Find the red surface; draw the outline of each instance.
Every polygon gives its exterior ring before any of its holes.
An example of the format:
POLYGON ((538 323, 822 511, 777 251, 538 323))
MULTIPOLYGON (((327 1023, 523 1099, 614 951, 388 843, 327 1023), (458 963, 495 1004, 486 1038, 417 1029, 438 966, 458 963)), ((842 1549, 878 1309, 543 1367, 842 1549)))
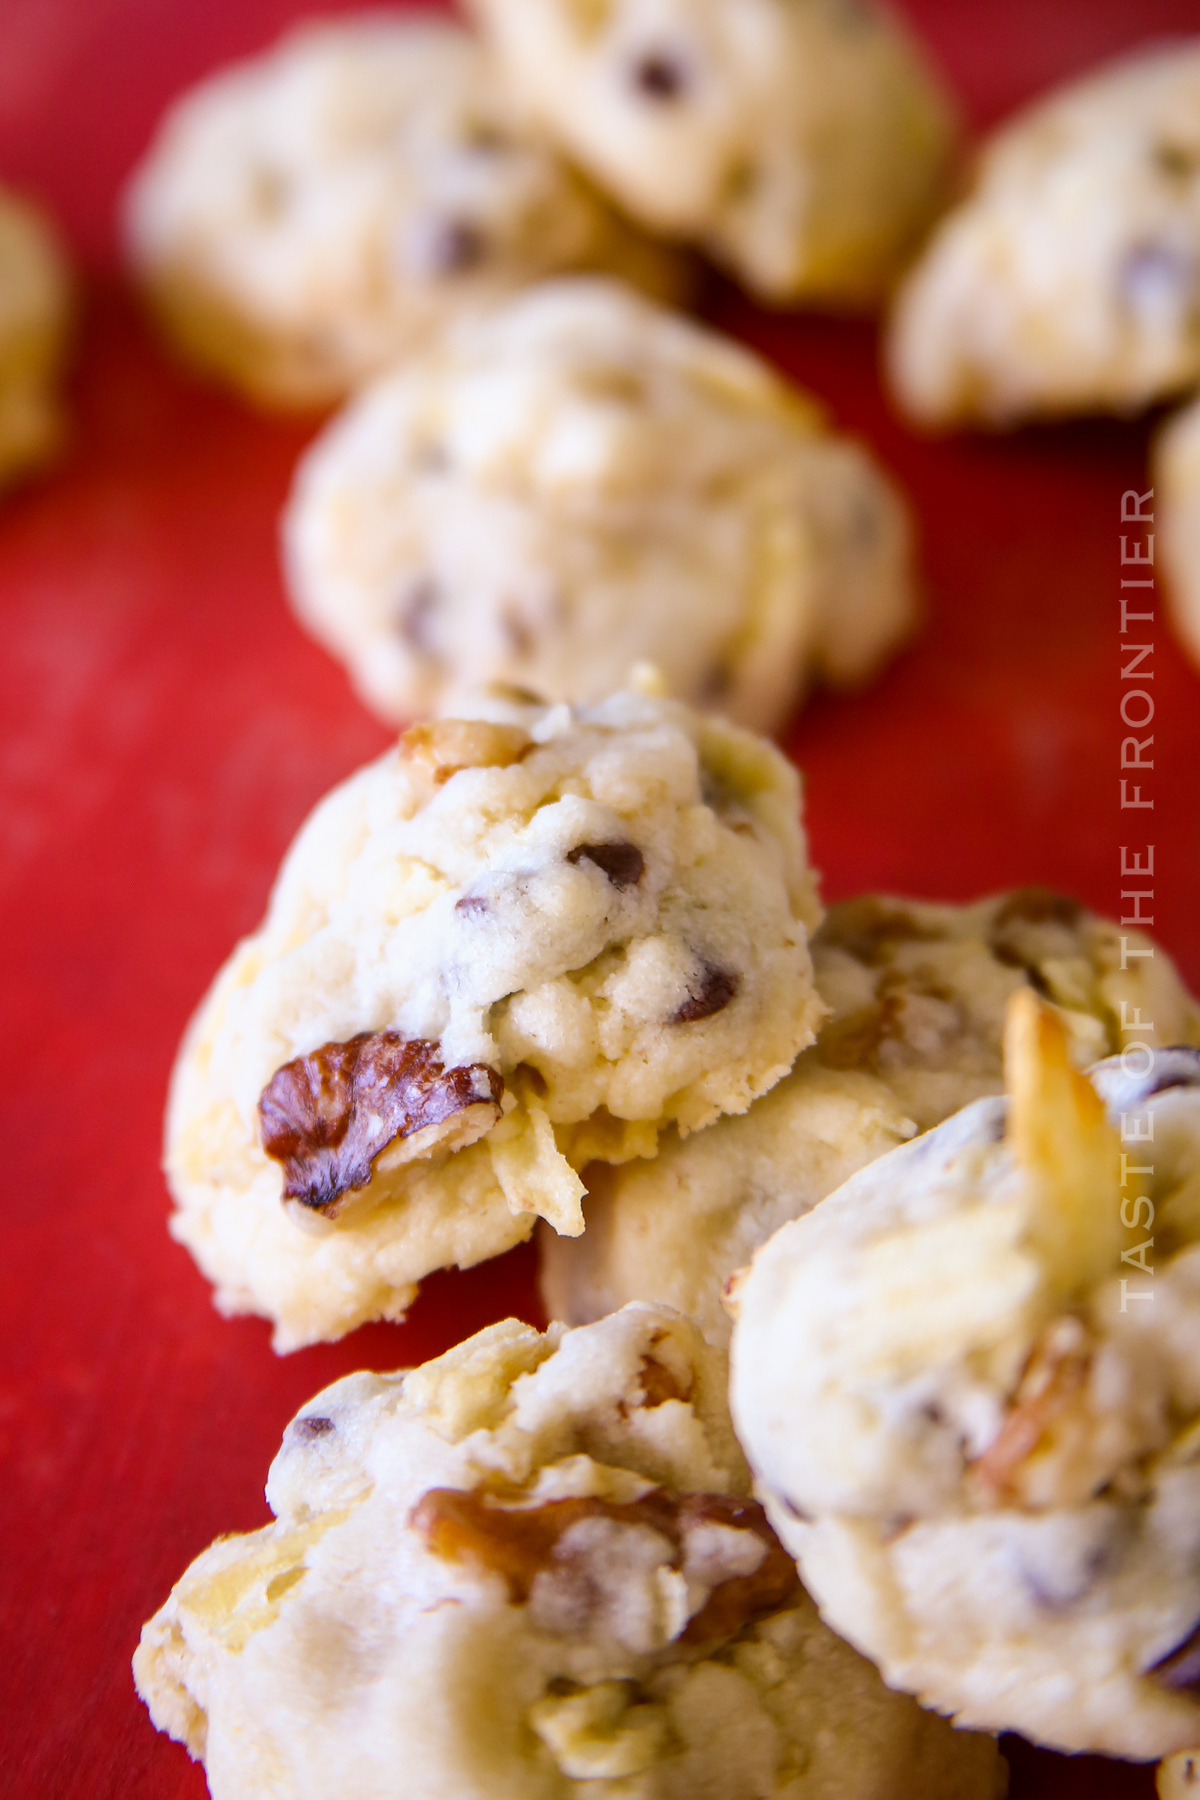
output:
MULTIPOLYGON (((217 1533, 263 1522, 262 1480, 286 1419, 318 1386, 353 1368, 419 1361, 507 1309, 536 1317, 530 1255, 431 1281, 406 1327, 370 1327, 338 1345, 276 1360, 260 1321, 220 1322, 190 1261, 168 1238, 157 1152, 165 1077, 185 1017, 237 935, 257 922, 280 853, 314 799, 386 741, 331 665, 289 622, 276 573, 273 523, 304 428, 260 420, 172 370, 116 287, 92 290, 78 369, 76 445, 59 472, 0 508, 0 816, 5 1230, 0 1255, 0 1792, 24 1800, 135 1800, 204 1794, 202 1772, 150 1728, 127 1671, 138 1629, 190 1558, 217 1533)), ((1196 817, 1200 788, 1200 682, 1155 623, 1155 812, 1119 813, 1118 510, 1122 490, 1143 485, 1145 428, 1100 424, 991 441, 916 442, 883 409, 869 328, 757 314, 728 291, 714 293, 711 310, 828 398, 837 417, 867 434, 906 480, 924 536, 930 623, 922 639, 868 695, 813 704, 789 741, 807 774, 812 847, 831 897, 874 885, 960 899, 1007 883, 1044 879, 1118 912, 1120 844, 1157 844, 1155 930, 1200 983, 1196 817)), ((113 193, 166 96, 218 60, 268 38, 294 7, 289 0, 214 0, 185 9, 166 0, 0 0, 0 171, 49 197, 94 269, 111 262, 113 193)), ((1167 0, 915 0, 912 8, 978 121, 990 119, 1043 83, 1155 31, 1200 27, 1200 5, 1167 0)), ((1014 1799, 1150 1795, 1150 1773, 1015 1748, 1014 1799)))

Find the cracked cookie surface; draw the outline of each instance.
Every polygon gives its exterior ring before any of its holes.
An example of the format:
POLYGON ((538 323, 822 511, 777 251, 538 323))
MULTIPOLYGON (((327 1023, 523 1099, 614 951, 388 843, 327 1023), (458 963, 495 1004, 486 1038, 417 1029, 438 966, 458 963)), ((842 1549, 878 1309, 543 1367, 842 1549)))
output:
POLYGON ((258 1532, 221 1539, 195 1561, 144 1631, 133 1667, 154 1722, 204 1759, 213 1800, 267 1791, 281 1799, 570 1800, 996 1800, 1002 1766, 992 1740, 957 1731, 884 1686, 873 1669, 822 1625, 749 1487, 726 1413, 722 1364, 691 1324, 666 1308, 637 1306, 587 1329, 541 1333, 512 1320, 490 1327, 436 1361, 402 1375, 354 1374, 313 1398, 288 1428, 266 1487, 275 1522, 258 1532))
POLYGON ((799 818, 799 778, 767 742, 646 694, 627 693, 578 711, 492 696, 475 716, 421 725, 319 805, 286 857, 262 928, 235 951, 192 1023, 177 1062, 168 1114, 166 1169, 178 1207, 171 1226, 216 1285, 222 1310, 266 1313, 281 1349, 343 1333, 369 1317, 402 1317, 421 1277, 439 1266, 475 1263, 527 1237, 539 1214, 567 1233, 583 1229, 577 1169, 590 1160, 652 1155, 667 1124, 695 1131, 725 1111, 742 1110, 784 1074, 821 1019, 806 939, 818 916, 799 818))

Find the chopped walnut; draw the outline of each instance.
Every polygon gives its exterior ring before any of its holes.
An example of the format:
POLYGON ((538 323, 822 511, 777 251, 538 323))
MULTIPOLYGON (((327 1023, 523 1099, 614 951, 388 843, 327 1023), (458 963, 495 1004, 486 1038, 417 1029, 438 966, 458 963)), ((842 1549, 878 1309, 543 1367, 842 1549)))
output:
POLYGON ((1054 1321, 1031 1353, 1015 1396, 996 1437, 972 1466, 982 1496, 996 1504, 1020 1496, 1021 1480, 1026 1463, 1050 1431, 1073 1409, 1085 1388, 1090 1364, 1090 1348, 1083 1325, 1073 1316, 1054 1321))
POLYGON ((671 1494, 655 1488, 636 1501, 621 1504, 598 1497, 566 1498, 527 1509, 497 1506, 478 1493, 433 1488, 418 1502, 409 1520, 432 1552, 448 1560, 473 1562, 503 1577, 513 1603, 527 1603, 538 1576, 570 1560, 570 1548, 562 1542, 581 1521, 599 1519, 614 1525, 650 1528, 671 1547, 670 1566, 680 1570, 688 1560, 689 1541, 714 1525, 758 1538, 763 1550, 751 1574, 734 1574, 713 1584, 706 1599, 679 1634, 676 1643, 703 1654, 736 1634, 754 1618, 787 1605, 800 1591, 794 1564, 773 1533, 758 1502, 715 1494, 671 1494))
POLYGON ((401 1140, 408 1160, 465 1145, 483 1135, 499 1118, 503 1081, 497 1071, 482 1063, 445 1070, 432 1043, 388 1031, 361 1034, 345 1043, 330 1043, 279 1068, 263 1091, 258 1108, 263 1148, 284 1167, 284 1198, 334 1218, 345 1195, 369 1183, 374 1158, 389 1145, 401 1140))
POLYGON ((443 719, 418 724, 405 731, 400 740, 400 753, 439 785, 461 770, 473 767, 504 767, 520 761, 534 745, 530 736, 521 727, 478 720, 443 719))

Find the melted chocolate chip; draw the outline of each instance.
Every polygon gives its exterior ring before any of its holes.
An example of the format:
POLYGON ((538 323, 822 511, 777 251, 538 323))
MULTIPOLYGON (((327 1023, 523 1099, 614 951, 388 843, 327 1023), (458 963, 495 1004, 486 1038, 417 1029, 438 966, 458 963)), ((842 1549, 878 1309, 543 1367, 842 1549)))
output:
POLYGON ((1195 1087, 1200 1084, 1200 1052, 1189 1046, 1179 1045, 1155 1051, 1156 1064, 1169 1057, 1175 1063, 1175 1067, 1168 1067, 1139 1087, 1142 1096, 1146 1098, 1174 1089, 1195 1087), (1186 1059, 1191 1066, 1180 1067, 1177 1059, 1186 1059))
POLYGON ((587 861, 599 868, 613 886, 622 891, 639 883, 644 871, 644 858, 637 846, 625 841, 578 845, 568 853, 566 859, 570 864, 577 865, 582 861, 587 861))
POLYGON ((656 101, 674 101, 682 97, 688 85, 686 71, 680 62, 668 53, 660 51, 648 51, 636 59, 631 68, 629 79, 638 92, 656 101))
POLYGON ((307 1415, 297 1418, 294 1423, 296 1434, 302 1438, 313 1439, 333 1432, 335 1428, 333 1420, 324 1416, 307 1415))
POLYGON ((1159 1684, 1175 1692, 1186 1692, 1200 1697, 1200 1620, 1190 1633, 1177 1647, 1145 1672, 1159 1684))
POLYGON ((452 220, 446 222, 437 239, 434 260, 437 274, 461 274, 477 267, 486 259, 488 248, 486 236, 479 226, 466 220, 452 220))
POLYGON ((1044 887, 1033 885, 1012 891, 997 911, 992 926, 993 932, 1001 932, 1012 923, 1044 924, 1051 923, 1070 929, 1076 929, 1085 916, 1085 910, 1078 901, 1044 887))
POLYGON ((421 1497, 409 1520, 431 1551, 447 1560, 474 1562, 504 1578, 513 1603, 527 1602, 538 1574, 570 1560, 570 1549, 559 1545, 570 1529, 582 1520, 600 1518, 613 1523, 647 1527, 659 1533, 672 1546, 672 1566, 681 1566, 688 1531, 710 1523, 755 1533, 767 1552, 753 1574, 720 1582, 677 1641, 685 1646, 707 1650, 737 1633, 753 1618, 786 1605, 801 1592, 795 1566, 774 1534, 759 1503, 715 1494, 692 1493, 673 1496, 657 1488, 632 1503, 618 1503, 591 1496, 551 1501, 535 1508, 507 1508, 491 1504, 480 1493, 434 1488, 421 1497))
POLYGON ((464 894, 455 903, 454 911, 467 917, 476 917, 483 916, 489 913, 491 909, 488 901, 482 895, 464 894))
POLYGON ((373 1159, 391 1142, 451 1121, 471 1108, 485 1107, 497 1118, 504 1083, 497 1071, 482 1063, 445 1070, 432 1043, 386 1031, 360 1034, 346 1043, 330 1043, 281 1067, 262 1092, 258 1108, 263 1148, 284 1167, 284 1197, 332 1217, 344 1195, 369 1183, 373 1159))
POLYGON ((672 1024, 683 1024, 701 1021, 724 1009, 735 997, 741 983, 738 975, 705 962, 698 985, 668 1021, 672 1024))
POLYGON ((891 948, 900 943, 945 941, 948 934, 945 926, 935 922, 923 923, 902 907, 870 894, 831 907, 814 940, 815 944, 841 949, 869 967, 877 966, 889 960, 891 948))

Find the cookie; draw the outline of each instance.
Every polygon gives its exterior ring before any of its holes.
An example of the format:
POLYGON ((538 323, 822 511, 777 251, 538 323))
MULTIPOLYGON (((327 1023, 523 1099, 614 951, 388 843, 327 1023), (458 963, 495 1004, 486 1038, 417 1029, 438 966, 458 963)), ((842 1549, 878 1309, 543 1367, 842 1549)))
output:
POLYGON ((784 1075, 821 1020, 806 937, 818 914, 799 821, 799 777, 768 743, 648 694, 625 693, 578 712, 492 697, 472 716, 412 728, 389 753, 331 793, 304 826, 283 865, 265 922, 224 967, 187 1034, 174 1075, 168 1118, 166 1169, 179 1208, 171 1226, 218 1288, 218 1306, 274 1318, 279 1349, 340 1335, 369 1317, 402 1317, 421 1277, 438 1266, 475 1263, 527 1237, 538 1215, 567 1233, 583 1230, 578 1169, 590 1160, 655 1154, 659 1132, 673 1121, 684 1133, 747 1105, 784 1075))
POLYGON ((1161 1764, 1158 1770, 1156 1783, 1159 1800, 1195 1800, 1196 1793, 1200 1793, 1200 1752, 1191 1751, 1169 1759, 1161 1764))
POLYGON ((1200 40, 1185 40, 1122 60, 1051 94, 1017 116, 985 147, 975 182, 963 202, 942 221, 897 295, 886 355, 894 393, 909 417, 927 426, 1010 425, 1028 418, 1099 412, 1131 413, 1200 379, 1200 337, 1193 328, 1200 297, 1200 40))
POLYGON ((283 526, 289 586, 300 620, 345 664, 363 700, 390 721, 452 709, 483 681, 506 680, 559 699, 594 701, 620 684, 635 660, 655 661, 674 694, 766 731, 781 725, 813 675, 844 685, 867 679, 913 627, 915 610, 910 531, 903 501, 863 447, 824 429, 817 407, 744 348, 608 281, 576 277, 546 284, 496 305, 367 390, 327 429, 301 463, 283 526))
POLYGON ((275 1522, 256 1533, 222 1538, 195 1561, 142 1634, 134 1674, 155 1723, 204 1759, 213 1800, 270 1792, 280 1800, 401 1800, 450 1795, 463 1800, 787 1800, 997 1800, 1003 1767, 991 1738, 959 1732, 885 1688, 872 1668, 823 1626, 755 1500, 726 1415, 721 1365, 688 1322, 664 1308, 634 1307, 589 1329, 541 1334, 512 1319, 489 1328, 434 1362, 402 1375, 353 1374, 316 1396, 289 1425, 266 1487, 275 1522))
POLYGON ((1200 1051, 1131 1044, 1084 1075, 1071 1068, 1065 1026, 1026 989, 1012 997, 1006 1030, 1007 1097, 979 1100, 924 1137, 883 1157, 768 1242, 737 1286, 731 1393, 736 1424, 768 1513, 829 1623, 877 1663, 886 1680, 969 1726, 1013 1730, 1061 1749, 1149 1760, 1183 1751, 1200 1740, 1200 1051))
POLYGON ((66 426, 58 389, 69 337, 72 309, 70 279, 64 254, 48 219, 28 201, 0 187, 0 487, 45 463, 60 447, 66 426))
POLYGON ((655 1161, 586 1170, 585 1234, 573 1240, 539 1229, 542 1292, 549 1316, 575 1324, 598 1318, 633 1299, 657 1298, 690 1314, 715 1344, 727 1345, 731 1325, 721 1297, 726 1282, 780 1226, 808 1211, 860 1168, 979 1097, 1002 1092, 1002 1024, 1008 998, 1023 984, 1052 999, 1069 1034, 1073 1062, 1083 1066, 1135 1040, 1200 1043, 1200 1014, 1160 947, 1047 890, 1024 889, 961 907, 866 895, 831 908, 811 945, 817 990, 830 1012, 818 1036, 787 1077, 740 1118, 726 1118, 683 1142, 669 1132, 655 1161), (1155 1021, 1153 1031, 1121 1029, 1120 1018, 1155 1021), (1122 972, 1122 935, 1136 951, 1122 972))
POLYGON ((891 13, 859 0, 619 0, 599 7, 579 6, 571 0, 472 0, 516 92, 567 152, 636 219, 652 229, 699 245, 762 299, 856 307, 877 302, 937 205, 955 133, 952 107, 915 43, 891 13))
POLYGON ((304 408, 333 402, 417 345, 444 321, 549 273, 582 266, 614 269, 657 290, 678 291, 682 278, 679 261, 626 226, 525 122, 484 49, 462 28, 437 15, 380 13, 293 29, 274 49, 203 81, 172 107, 126 196, 127 241, 134 268, 169 338, 189 359, 263 405, 304 408))
MULTIPOLYGON (((1152 461, 1153 497, 1146 503, 1156 519, 1157 560, 1161 569, 1170 622, 1177 638, 1193 662, 1200 663, 1200 402, 1193 402, 1167 421, 1155 438, 1152 461)), ((1129 535, 1144 556, 1148 551, 1144 535, 1151 527, 1134 525, 1129 535)), ((1123 573, 1144 579, 1156 571, 1128 569, 1123 573)), ((1149 555, 1154 556, 1154 544, 1149 545, 1149 555)))

